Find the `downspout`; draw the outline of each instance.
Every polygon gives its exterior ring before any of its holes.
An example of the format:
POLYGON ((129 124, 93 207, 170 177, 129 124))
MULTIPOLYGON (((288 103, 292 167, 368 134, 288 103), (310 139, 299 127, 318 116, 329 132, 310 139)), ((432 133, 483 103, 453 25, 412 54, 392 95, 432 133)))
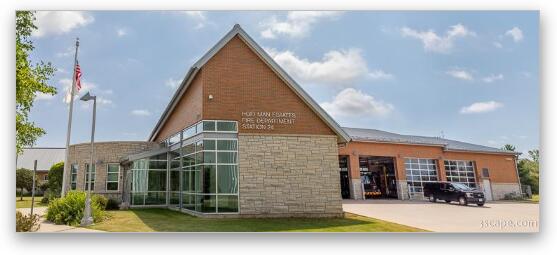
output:
POLYGON ((521 182, 519 173, 518 168, 518 160, 519 154, 515 154, 515 160, 514 158, 515 164, 515 169, 518 181, 519 188, 520 190, 520 194, 523 195, 521 182))

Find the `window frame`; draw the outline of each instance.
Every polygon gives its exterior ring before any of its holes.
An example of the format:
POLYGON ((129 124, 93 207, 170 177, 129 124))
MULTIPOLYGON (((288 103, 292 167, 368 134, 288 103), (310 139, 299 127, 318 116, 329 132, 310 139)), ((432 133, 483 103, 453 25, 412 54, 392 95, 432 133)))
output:
POLYGON ((405 176, 408 187, 408 193, 411 199, 417 194, 421 194, 423 197, 423 183, 434 182, 439 182, 440 178, 439 173, 439 163, 437 159, 433 158, 404 157, 404 161, 405 171, 405 176), (414 183, 418 183, 421 187, 421 191, 415 191, 413 187, 415 187, 414 183), (433 170, 428 166, 433 166, 434 168, 435 175, 429 174, 433 170), (426 162, 425 164, 421 162, 425 160, 428 161, 432 159, 433 163, 426 162), (428 174, 422 174, 422 171, 426 171, 428 174), (412 165, 417 165, 417 168, 413 168, 412 165), (428 180, 425 180, 421 177, 427 177, 428 180), (436 176, 434 180, 432 180, 432 176, 436 176), (415 170, 419 173, 414 174, 415 170), (416 181, 415 177, 419 177, 416 181), (425 168, 421 169, 423 165, 425 168), (413 178, 409 179, 409 176, 413 178), (410 168, 408 167, 410 164, 410 168))
POLYGON ((75 163, 70 165, 70 190, 76 190, 77 188, 77 181, 79 168, 79 164, 75 163), (73 169, 74 170, 75 168, 75 173, 74 173, 73 169))
MULTIPOLYGON (((84 184, 84 191, 88 191, 87 186, 88 182, 87 181, 88 175, 89 163, 85 163, 84 166, 85 164, 84 184)), ((93 177, 91 181, 91 191, 93 192, 95 191, 96 175, 96 164, 93 164, 94 171, 92 173, 93 177)))
POLYGON ((444 159, 444 165, 445 175, 448 182, 460 183, 465 185, 471 188, 479 188, 476 170, 476 165, 474 160, 464 160, 444 159), (464 165, 464 171, 459 169, 459 162, 464 165), (473 177, 474 181, 473 183, 468 181, 473 177), (465 173, 465 176, 460 176, 459 173, 465 173), (472 173, 473 176, 468 176, 467 173, 472 173), (460 182, 461 178, 466 179, 466 181, 461 181, 460 182), (458 174, 454 176, 453 172, 458 174), (471 166, 468 165, 467 163, 471 163, 471 166), (455 177, 458 181, 454 181, 455 177), (468 170, 469 167, 471 167, 471 170, 468 170), (456 169, 449 169, 453 167, 456 169), (469 185, 473 184, 473 186, 469 185))
POLYGON ((108 191, 119 191, 120 189, 120 183, 121 167, 119 163, 107 163, 106 166, 106 179, 105 190, 108 191), (115 172, 109 172, 110 166, 111 165, 116 165, 118 166, 118 170, 116 173, 117 175, 117 181, 109 181, 109 176, 110 174, 114 174, 115 172), (108 188, 108 184, 111 183, 115 183, 115 182, 117 183, 117 187, 115 190, 111 189, 108 188))

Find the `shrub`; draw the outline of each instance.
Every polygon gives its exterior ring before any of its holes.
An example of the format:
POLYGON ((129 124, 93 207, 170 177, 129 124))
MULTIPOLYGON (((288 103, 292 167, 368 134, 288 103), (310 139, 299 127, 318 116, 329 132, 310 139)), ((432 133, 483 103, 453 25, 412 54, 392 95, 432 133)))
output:
POLYGON ((48 196, 44 196, 41 200, 41 202, 40 200, 41 204, 48 204, 49 200, 49 197, 48 196))
POLYGON ((109 201, 108 202, 106 206, 106 210, 118 210, 120 209, 119 206, 120 203, 116 200, 111 198, 107 200, 109 201))
POLYGON ((106 208, 108 203, 108 199, 104 196, 100 195, 93 195, 92 198, 92 203, 95 203, 99 205, 99 207, 103 209, 104 211, 106 208))
POLYGON ((515 192, 512 192, 504 194, 504 200, 522 200, 524 199, 519 193, 515 192))
POLYGON ((50 168, 50 169, 48 173, 48 187, 49 191, 52 195, 56 197, 60 197, 62 187, 62 183, 64 167, 64 162, 60 162, 55 164, 50 168))
MULTIPOLYGON (((82 191, 69 191, 64 198, 58 198, 53 200, 49 203, 46 215, 46 219, 57 224, 64 224, 74 226, 79 224, 83 216, 85 205, 86 193, 82 191)), ((94 222, 99 222, 103 220, 104 216, 104 209, 106 206, 106 198, 98 195, 93 195, 91 202, 92 215, 94 222)))
POLYGON ((40 216, 36 214, 30 215, 25 215, 22 213, 18 211, 16 211, 16 231, 19 232, 33 232, 37 231, 40 227, 39 221, 40 217, 40 216))

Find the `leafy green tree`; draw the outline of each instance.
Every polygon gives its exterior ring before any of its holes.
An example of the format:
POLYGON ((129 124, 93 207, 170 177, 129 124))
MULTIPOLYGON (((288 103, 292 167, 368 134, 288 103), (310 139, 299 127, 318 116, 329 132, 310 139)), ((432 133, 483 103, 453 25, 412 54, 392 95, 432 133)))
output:
POLYGON ((502 148, 504 150, 511 151, 515 151, 516 149, 517 148, 513 145, 509 144, 505 144, 502 148))
POLYGON ((64 162, 60 162, 55 164, 54 164, 50 169, 48 173, 48 185, 49 195, 53 195, 56 197, 60 197, 62 186, 63 171, 64 167, 64 162))
POLYGON ((33 175, 33 171, 28 169, 22 168, 16 170, 16 188, 20 188, 20 200, 23 200, 23 189, 30 191, 32 190, 33 175))
POLYGON ((47 84, 47 82, 56 70, 50 62, 46 63, 42 62, 33 64, 30 59, 30 55, 34 48, 33 44, 30 38, 32 31, 38 28, 32 23, 35 20, 33 12, 27 11, 17 11, 16 14, 16 150, 17 154, 21 153, 23 147, 32 146, 38 138, 46 133, 42 128, 38 127, 32 122, 29 121, 28 116, 38 92, 52 95, 56 93, 56 88, 47 84))
POLYGON ((539 150, 535 149, 528 152, 530 158, 523 158, 518 161, 518 169, 521 182, 524 185, 530 185, 533 194, 539 194, 539 150))

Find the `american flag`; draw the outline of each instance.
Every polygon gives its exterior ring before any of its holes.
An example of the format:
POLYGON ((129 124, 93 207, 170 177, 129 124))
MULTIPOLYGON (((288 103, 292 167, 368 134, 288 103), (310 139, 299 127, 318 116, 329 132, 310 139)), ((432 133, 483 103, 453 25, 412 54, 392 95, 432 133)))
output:
POLYGON ((75 69, 75 75, 74 80, 75 78, 75 85, 78 93, 81 88, 81 74, 82 76, 81 70, 79 64, 80 63, 77 63, 75 69))

